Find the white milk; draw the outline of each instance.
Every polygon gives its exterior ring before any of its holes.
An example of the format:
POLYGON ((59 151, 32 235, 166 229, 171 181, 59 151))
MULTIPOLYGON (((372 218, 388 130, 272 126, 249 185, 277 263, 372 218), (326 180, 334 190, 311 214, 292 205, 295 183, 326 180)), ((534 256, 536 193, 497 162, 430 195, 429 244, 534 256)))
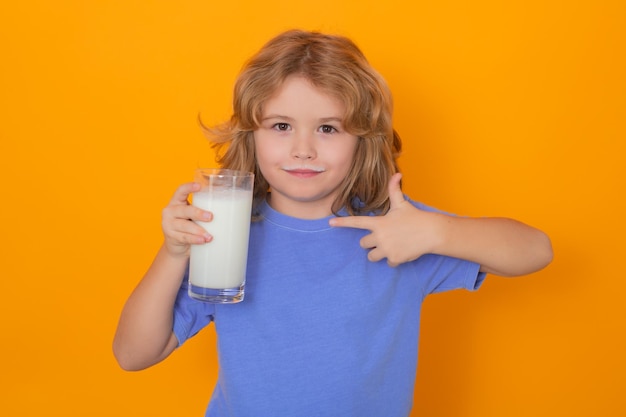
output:
POLYGON ((214 191, 210 193, 201 191, 193 194, 193 205, 213 213, 213 220, 209 222, 198 222, 214 239, 204 245, 191 245, 190 272, 190 281, 193 285, 205 288, 220 289, 240 287, 245 281, 252 200, 252 191, 236 190, 214 191))

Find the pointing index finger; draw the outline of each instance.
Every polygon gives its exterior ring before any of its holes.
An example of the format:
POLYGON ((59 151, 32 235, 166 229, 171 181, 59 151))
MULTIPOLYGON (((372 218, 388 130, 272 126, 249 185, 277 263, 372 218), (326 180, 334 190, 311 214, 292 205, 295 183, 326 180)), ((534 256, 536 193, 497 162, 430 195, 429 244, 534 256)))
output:
POLYGON ((369 216, 347 216, 345 217, 335 217, 329 220, 330 226, 335 227, 347 227, 354 228, 371 230, 373 225, 374 218, 369 216))

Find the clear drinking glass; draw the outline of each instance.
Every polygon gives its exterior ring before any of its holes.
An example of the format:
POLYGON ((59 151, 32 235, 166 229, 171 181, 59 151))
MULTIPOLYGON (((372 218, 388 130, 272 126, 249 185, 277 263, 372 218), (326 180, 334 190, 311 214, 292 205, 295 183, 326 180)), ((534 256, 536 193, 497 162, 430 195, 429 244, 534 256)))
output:
POLYGON ((189 296, 195 299, 215 303, 236 303, 244 300, 246 271, 254 177, 254 173, 225 169, 210 168, 195 170, 195 180, 203 187, 192 195, 192 205, 214 213, 211 222, 196 222, 214 237, 209 243, 198 245, 192 245, 190 256, 189 283, 189 296))

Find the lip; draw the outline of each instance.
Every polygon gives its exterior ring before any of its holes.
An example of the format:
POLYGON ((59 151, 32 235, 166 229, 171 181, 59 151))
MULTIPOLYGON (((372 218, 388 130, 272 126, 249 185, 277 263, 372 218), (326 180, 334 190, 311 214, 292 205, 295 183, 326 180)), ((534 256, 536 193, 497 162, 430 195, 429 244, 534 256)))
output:
POLYGON ((293 176, 299 178, 305 179, 315 177, 325 171, 321 169, 299 168, 285 168, 284 171, 293 176))

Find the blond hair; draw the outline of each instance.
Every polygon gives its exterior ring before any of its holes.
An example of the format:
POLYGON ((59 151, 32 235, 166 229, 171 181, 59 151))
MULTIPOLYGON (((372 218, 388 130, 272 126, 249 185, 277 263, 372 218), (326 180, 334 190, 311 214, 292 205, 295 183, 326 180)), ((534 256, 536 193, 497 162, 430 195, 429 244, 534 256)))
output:
POLYGON ((269 186, 256 164, 253 132, 260 126, 264 104, 290 75, 298 75, 306 78, 317 88, 341 101, 346 108, 342 126, 347 132, 358 137, 357 147, 349 173, 340 186, 338 195, 332 206, 332 210, 336 215, 344 206, 350 215, 372 212, 383 214, 389 210, 388 185, 390 178, 398 169, 396 159, 401 150, 401 142, 392 125, 392 97, 385 80, 373 69, 357 46, 346 37, 291 29, 270 40, 244 66, 235 84, 233 102, 233 113, 229 121, 211 129, 199 122, 217 152, 217 162, 225 168, 255 172, 253 214, 257 213, 256 207, 266 198, 269 186))

